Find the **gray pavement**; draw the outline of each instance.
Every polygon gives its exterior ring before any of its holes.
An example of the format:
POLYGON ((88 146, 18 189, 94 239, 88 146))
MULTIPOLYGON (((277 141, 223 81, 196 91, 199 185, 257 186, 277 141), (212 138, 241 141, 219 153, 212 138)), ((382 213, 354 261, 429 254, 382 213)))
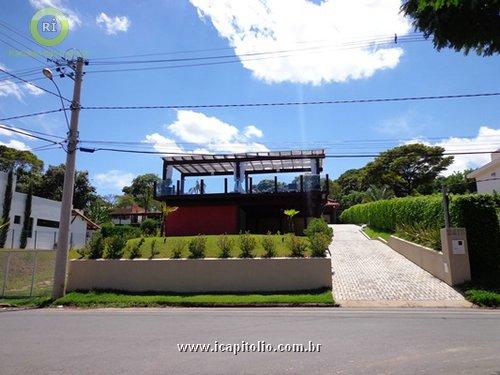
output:
POLYGON ((335 300, 343 306, 403 306, 466 307, 470 305, 461 294, 445 283, 439 280, 381 242, 376 240, 371 240, 364 236, 357 225, 342 224, 334 226, 334 239, 330 247, 332 261, 333 293, 335 300))
POLYGON ((456 310, 452 309, 358 310, 329 308, 219 309, 166 309, 80 310, 50 309, 0 312, 0 371, 1 375, 18 374, 273 374, 279 373, 298 374, 308 373, 315 374, 498 374, 500 370, 500 311, 470 309, 456 310), (180 353, 176 346, 181 343, 212 343, 216 340, 222 344, 264 341, 272 345, 314 342, 321 345, 321 351, 312 353, 240 353, 236 355, 228 353, 180 353))

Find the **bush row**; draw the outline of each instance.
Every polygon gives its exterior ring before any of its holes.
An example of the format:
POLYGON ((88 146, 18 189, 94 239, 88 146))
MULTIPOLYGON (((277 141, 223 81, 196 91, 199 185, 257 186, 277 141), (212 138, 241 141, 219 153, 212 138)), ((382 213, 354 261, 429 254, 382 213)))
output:
MULTIPOLYGON (((130 259, 143 257, 143 245, 145 241, 144 236, 138 241, 130 242, 127 246, 127 236, 110 235, 104 236, 102 231, 94 234, 85 248, 79 251, 80 256, 95 259, 101 258, 114 259, 122 258, 126 251, 130 259)), ((333 230, 321 219, 312 219, 305 231, 308 241, 293 234, 284 235, 284 240, 291 257, 303 257, 309 245, 312 257, 325 257, 327 248, 333 238, 333 230)), ((251 258, 255 257, 258 239, 249 233, 241 233, 236 240, 225 234, 217 237, 218 254, 219 258, 229 258, 236 247, 239 247, 239 258, 251 258)), ((181 258, 187 247, 189 254, 189 258, 198 259, 205 257, 207 245, 207 237, 200 235, 188 240, 177 238, 172 242, 172 258, 181 258)), ((270 232, 261 238, 261 245, 264 250, 264 257, 271 258, 277 255, 277 245, 274 237, 270 232)), ((158 243, 159 239, 152 239, 149 244, 149 259, 153 258, 159 254, 158 243)))
MULTIPOLYGON (((450 217, 452 226, 466 228, 472 276, 474 282, 487 285, 500 285, 500 230, 498 213, 500 209, 500 199, 498 195, 485 194, 451 195, 450 204, 450 217)), ((366 224, 373 227, 396 232, 402 230, 410 235, 419 231, 435 232, 444 226, 444 217, 442 201, 440 195, 427 196, 397 198, 356 205, 344 211, 340 217, 341 221, 345 223, 366 224)), ((433 241, 437 240, 433 234, 433 241)), ((417 235, 414 240, 418 242, 417 235)))

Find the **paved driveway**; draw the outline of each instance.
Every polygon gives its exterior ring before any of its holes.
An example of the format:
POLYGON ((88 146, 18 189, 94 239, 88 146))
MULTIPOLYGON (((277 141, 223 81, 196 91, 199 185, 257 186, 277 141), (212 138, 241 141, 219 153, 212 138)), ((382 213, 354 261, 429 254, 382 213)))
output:
POLYGON ((345 306, 438 306, 443 307, 470 306, 463 296, 445 283, 425 271, 380 241, 370 240, 361 233, 359 226, 344 224, 334 226, 334 239, 330 248, 332 260, 333 293, 336 301, 345 306))

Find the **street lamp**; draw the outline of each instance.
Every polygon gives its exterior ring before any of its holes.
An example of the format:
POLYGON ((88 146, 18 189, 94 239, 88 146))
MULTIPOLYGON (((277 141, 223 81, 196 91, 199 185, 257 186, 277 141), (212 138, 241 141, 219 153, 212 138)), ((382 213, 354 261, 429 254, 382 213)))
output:
POLYGON ((54 80, 52 71, 49 68, 45 67, 42 71, 43 75, 47 78, 53 83, 57 90, 59 98, 60 98, 62 109, 63 110, 68 130, 70 129, 70 126, 66 111, 64 104, 62 95, 58 86, 54 80))

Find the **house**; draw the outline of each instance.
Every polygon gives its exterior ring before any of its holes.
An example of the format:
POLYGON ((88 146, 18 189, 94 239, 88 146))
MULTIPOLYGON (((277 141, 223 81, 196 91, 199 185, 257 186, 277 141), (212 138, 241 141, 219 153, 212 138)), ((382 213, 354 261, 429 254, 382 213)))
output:
POLYGON ((248 231, 255 233, 287 231, 288 225, 284 210, 294 209, 300 212, 293 219, 296 232, 301 233, 311 218, 321 216, 328 194, 328 174, 325 186, 321 186, 320 174, 323 170, 324 150, 293 150, 295 151, 263 152, 217 155, 203 155, 189 154, 163 157, 163 166, 162 181, 155 186, 155 199, 166 202, 170 206, 179 207, 176 211, 169 215, 165 231, 166 235, 183 235, 237 233, 248 231), (203 179, 196 184, 190 195, 185 190, 185 179, 204 176, 232 176, 233 188, 229 188, 229 182, 227 177, 220 181, 221 192, 207 193, 203 179), (274 174, 274 190, 263 192, 253 191, 253 176, 258 174, 274 174), (278 184, 277 173, 301 173, 294 184, 278 184), (173 177, 174 169, 181 175, 174 185, 173 177))
MULTIPOLYGON (((47 199, 35 196, 32 196, 30 222, 27 237, 26 249, 54 249, 56 245, 60 218, 61 202, 47 199)), ((19 248, 24 219, 27 198, 26 194, 15 191, 16 181, 16 176, 13 174, 13 188, 10 212, 9 228, 5 245, 5 248, 19 248)), ((70 228, 70 246, 76 248, 80 248, 84 246, 93 230, 98 229, 99 226, 86 217, 81 211, 73 210, 70 228)), ((8 178, 8 174, 4 172, 0 172, 0 194, 1 204, 0 211, 3 211, 3 204, 8 178)))
POLYGON ((111 219, 113 224, 120 225, 140 225, 143 219, 146 210, 136 204, 133 205, 125 207, 120 207, 113 209, 110 213, 111 219))
POLYGON ((491 161, 483 166, 468 174, 468 178, 475 179, 478 193, 487 193, 500 192, 500 148, 495 152, 491 153, 491 161))

